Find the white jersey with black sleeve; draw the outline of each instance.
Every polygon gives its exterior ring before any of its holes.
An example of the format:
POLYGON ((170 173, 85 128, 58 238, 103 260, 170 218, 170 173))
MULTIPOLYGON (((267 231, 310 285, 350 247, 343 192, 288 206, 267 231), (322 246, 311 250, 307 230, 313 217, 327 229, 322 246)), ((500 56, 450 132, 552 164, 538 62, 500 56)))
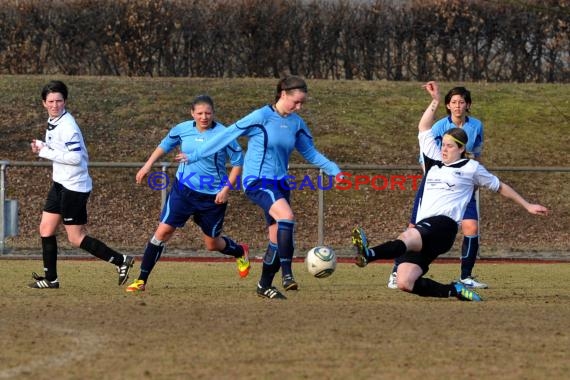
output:
POLYGON ((441 215, 447 216, 459 223, 462 219, 467 205, 472 196, 475 186, 484 187, 496 192, 500 186, 500 180, 494 175, 488 172, 478 161, 464 158, 447 165, 442 162, 441 150, 436 143, 430 129, 419 133, 418 137, 425 164, 425 184, 415 222, 434 216, 441 215))
POLYGON ((39 151, 39 157, 53 161, 53 171, 52 175, 53 181, 59 183, 67 189, 78 192, 90 192, 92 189, 92 181, 88 171, 88 155, 82 134, 73 116, 65 110, 62 115, 55 119, 49 119, 45 137, 45 146, 39 151))

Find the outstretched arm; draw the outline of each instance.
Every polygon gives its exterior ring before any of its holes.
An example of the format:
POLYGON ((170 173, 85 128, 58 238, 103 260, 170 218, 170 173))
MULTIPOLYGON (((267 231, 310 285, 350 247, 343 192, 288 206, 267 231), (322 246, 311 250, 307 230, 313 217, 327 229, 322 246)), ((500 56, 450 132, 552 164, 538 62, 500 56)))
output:
POLYGON ((418 126, 419 132, 425 131, 431 129, 434 122, 435 118, 436 111, 440 101, 440 97, 438 85, 436 81, 431 81, 422 86, 429 94, 432 98, 431 102, 424 112, 418 126))
POLYGON ((510 186, 502 182, 501 182, 498 192, 505 197, 510 199, 519 204, 526 209, 529 213, 533 214, 542 215, 547 215, 549 211, 546 207, 538 204, 532 204, 528 202, 510 186))

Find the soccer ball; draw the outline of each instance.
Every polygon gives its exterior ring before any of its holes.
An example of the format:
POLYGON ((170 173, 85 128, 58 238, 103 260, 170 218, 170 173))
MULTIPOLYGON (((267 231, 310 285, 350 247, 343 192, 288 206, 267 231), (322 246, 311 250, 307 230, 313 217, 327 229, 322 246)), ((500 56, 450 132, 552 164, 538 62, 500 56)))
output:
POLYGON ((305 261, 307 268, 308 272, 315 277, 320 278, 324 278, 329 276, 335 271, 337 262, 336 255, 333 249, 329 247, 321 246, 316 247, 308 251, 305 261))

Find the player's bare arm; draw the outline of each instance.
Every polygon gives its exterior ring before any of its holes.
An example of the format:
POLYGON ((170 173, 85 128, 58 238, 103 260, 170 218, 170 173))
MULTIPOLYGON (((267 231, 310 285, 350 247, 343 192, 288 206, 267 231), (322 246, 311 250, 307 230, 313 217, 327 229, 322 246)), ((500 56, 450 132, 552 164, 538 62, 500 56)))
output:
POLYGON ((532 204, 527 201, 511 187, 505 183, 501 182, 499 190, 499 193, 505 197, 510 199, 519 204, 526 209, 529 213, 539 215, 548 215, 549 211, 546 207, 538 204, 532 204))

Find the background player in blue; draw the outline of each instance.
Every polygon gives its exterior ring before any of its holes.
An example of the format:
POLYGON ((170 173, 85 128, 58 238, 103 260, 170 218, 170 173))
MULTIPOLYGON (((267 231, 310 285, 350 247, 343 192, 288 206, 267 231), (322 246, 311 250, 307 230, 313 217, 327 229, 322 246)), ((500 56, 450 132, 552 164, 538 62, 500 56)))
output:
POLYGON ((263 209, 268 227, 269 243, 264 257, 262 274, 257 287, 257 294, 261 297, 273 299, 287 298, 272 285, 275 274, 282 268, 282 285, 285 290, 298 290, 298 285, 294 278, 292 270, 292 261, 294 250, 294 214, 290 204, 290 191, 288 186, 283 186, 283 179, 287 178, 289 160, 294 148, 309 162, 321 168, 329 175, 335 176, 341 172, 338 166, 315 149, 312 136, 305 122, 296 112, 301 109, 307 97, 307 85, 303 79, 295 76, 290 76, 280 80, 277 85, 274 104, 261 107, 228 127, 224 132, 192 152, 179 155, 179 160, 193 162, 207 156, 241 136, 247 136, 249 140, 244 162, 243 187, 248 198, 263 209))
MULTIPOLYGON (((468 156, 480 161, 483 145, 483 124, 477 119, 468 115, 472 104, 471 93, 464 87, 454 87, 445 95, 445 101, 447 116, 435 122, 432 128, 432 133, 438 146, 441 147, 443 135, 452 128, 461 128, 466 132, 468 139, 466 150, 468 156)), ((479 248, 477 197, 477 188, 467 206, 461 225, 463 236, 461 255, 461 268, 460 281, 467 286, 473 288, 487 288, 487 284, 477 281, 472 275, 479 248)), ((421 200, 421 190, 416 193, 410 224, 415 224, 418 204, 421 200)), ((396 275, 398 260, 396 260, 388 282, 388 287, 393 289, 397 288, 396 275)))
MULTIPOLYGON (((127 287, 126 292, 144 291, 150 274, 165 248, 165 243, 172 237, 177 227, 183 227, 188 219, 192 216, 195 223, 202 229, 206 249, 235 257, 240 277, 247 277, 250 267, 248 255, 248 245, 238 244, 228 237, 221 235, 230 187, 235 186, 242 169, 243 157, 241 146, 234 140, 221 149, 191 164, 180 163, 177 172, 161 214, 160 222, 153 236, 147 243, 141 265, 141 270, 137 280, 127 287), (228 177, 226 169, 226 160, 231 162, 232 168, 228 177)), ((193 120, 183 122, 172 128, 136 175, 136 182, 140 184, 152 169, 152 164, 178 146, 182 152, 190 152, 223 132, 226 128, 221 124, 214 121, 214 102, 207 94, 195 97, 191 105, 191 113, 193 120)))
POLYGON ((397 269, 398 289, 421 296, 445 298, 455 296, 461 300, 478 301, 482 300, 478 294, 459 281, 445 284, 423 277, 432 261, 453 247, 459 224, 476 186, 487 188, 500 194, 522 206, 531 214, 545 215, 549 212, 544 206, 529 203, 512 188, 487 171, 478 161, 466 158, 467 133, 461 128, 453 128, 444 133, 441 149, 437 144, 431 131, 431 127, 440 98, 436 82, 428 82, 425 87, 432 97, 432 101, 422 116, 418 126, 420 149, 424 157, 425 169, 425 185, 422 191, 423 200, 418 207, 416 223, 398 236, 396 240, 389 241, 369 249, 367 237, 360 226, 353 230, 352 241, 357 250, 356 264, 361 267, 366 266, 368 262, 380 259, 391 259, 403 257, 397 269))
POLYGON ((31 144, 32 152, 43 158, 53 161, 53 182, 44 207, 39 228, 42 244, 42 253, 45 276, 31 274, 35 281, 28 286, 42 289, 59 288, 57 269, 57 259, 58 249, 56 235, 59 226, 63 223, 68 239, 72 246, 81 248, 98 258, 116 265, 119 276, 119 285, 123 285, 127 280, 129 271, 134 261, 133 257, 119 254, 97 239, 87 235, 87 202, 92 189, 92 180, 88 172, 88 154, 82 134, 74 118, 66 109, 68 94, 68 87, 62 81, 52 81, 44 86, 41 94, 43 105, 48 113, 48 124, 44 142, 40 140, 33 140, 31 144))

